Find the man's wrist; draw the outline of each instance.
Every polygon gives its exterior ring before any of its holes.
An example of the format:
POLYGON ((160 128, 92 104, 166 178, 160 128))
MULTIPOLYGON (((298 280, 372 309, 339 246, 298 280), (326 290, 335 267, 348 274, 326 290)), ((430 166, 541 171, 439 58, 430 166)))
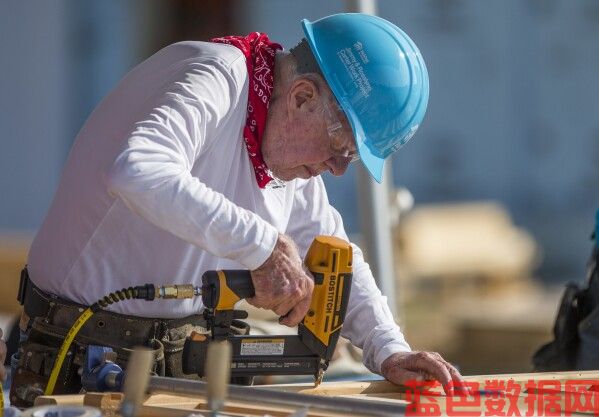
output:
POLYGON ((394 342, 386 345, 377 352, 375 359, 376 373, 382 376, 382 364, 389 358, 394 355, 398 353, 408 353, 412 352, 410 346, 406 343, 394 342))
POLYGON ((246 256, 238 260, 243 265, 250 270, 258 269, 269 258, 273 251, 277 242, 279 235, 278 230, 273 226, 265 222, 263 232, 260 238, 256 243, 255 249, 246 256))

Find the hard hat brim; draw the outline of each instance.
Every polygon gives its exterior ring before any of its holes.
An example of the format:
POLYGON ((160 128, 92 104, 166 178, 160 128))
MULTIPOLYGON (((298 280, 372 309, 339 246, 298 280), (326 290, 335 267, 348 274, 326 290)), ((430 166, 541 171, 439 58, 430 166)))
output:
POLYGON ((331 80, 326 68, 318 51, 313 42, 314 37, 312 25, 306 18, 301 21, 303 30, 311 50, 316 60, 319 65, 327 83, 347 117, 351 127, 357 146, 361 161, 371 175, 378 183, 382 182, 384 163, 384 158, 374 155, 366 144, 366 138, 358 117, 353 112, 352 108, 344 101, 342 92, 338 90, 337 84, 331 80))
MULTIPOLYGON (((364 145, 358 148, 361 161, 368 171, 372 177, 377 183, 381 183, 383 175, 384 163, 385 159, 372 154, 367 146, 364 145)), ((354 129, 354 135, 356 134, 354 129)))

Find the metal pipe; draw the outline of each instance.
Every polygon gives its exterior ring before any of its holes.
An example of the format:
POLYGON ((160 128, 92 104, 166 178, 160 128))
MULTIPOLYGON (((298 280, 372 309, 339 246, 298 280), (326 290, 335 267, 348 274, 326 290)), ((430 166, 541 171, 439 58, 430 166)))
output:
POLYGON ((392 179, 389 174, 391 161, 390 159, 385 162, 385 171, 382 184, 376 184, 364 167, 357 167, 357 181, 359 200, 360 220, 366 259, 370 264, 376 283, 381 291, 387 298, 387 302, 394 317, 397 317, 396 291, 392 244, 391 221, 389 212, 390 198, 389 190, 392 179))
MULTIPOLYGON (((358 399, 320 396, 281 391, 263 388, 232 385, 229 385, 228 397, 234 400, 246 401, 254 404, 258 402, 277 405, 283 405, 301 408, 310 408, 354 415, 362 415, 382 417, 399 416, 405 416, 406 405, 385 401, 367 402, 358 399)), ((148 388, 149 393, 181 394, 195 397, 206 396, 208 384, 206 382, 162 377, 151 377, 148 388)))
MULTIPOLYGON (((363 245, 366 257, 371 267, 376 282, 383 295, 387 296, 387 301, 393 315, 397 318, 396 289, 392 246, 391 221, 389 211, 391 190, 393 186, 392 169, 392 161, 390 157, 385 161, 385 166, 382 184, 376 184, 362 165, 357 168, 357 186, 359 199, 358 204, 360 215, 361 233, 364 240, 363 245)), ((346 0, 346 11, 351 12, 358 12, 376 15, 377 11, 377 0, 346 0)))
POLYGON ((357 12, 364 13, 372 15, 377 15, 377 0, 346 0, 346 8, 348 12, 357 12))

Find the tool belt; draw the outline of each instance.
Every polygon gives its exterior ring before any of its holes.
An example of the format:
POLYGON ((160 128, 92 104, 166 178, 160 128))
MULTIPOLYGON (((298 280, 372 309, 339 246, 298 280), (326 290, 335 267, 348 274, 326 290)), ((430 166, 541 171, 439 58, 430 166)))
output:
MULTIPOLYGON (((91 344, 110 347, 117 353, 116 363, 125 369, 128 358, 133 348, 137 346, 145 346, 153 350, 155 359, 154 373, 160 376, 188 378, 199 378, 193 375, 182 374, 182 357, 185 338, 193 331, 200 333, 209 333, 203 315, 192 315, 184 318, 168 319, 137 317, 100 310, 94 314, 78 333, 68 354, 54 392, 56 394, 78 393, 81 388, 81 380, 78 371, 83 363, 87 346, 91 344)), ((18 300, 23 307, 22 331, 27 326, 28 336, 26 341, 20 345, 18 354, 19 362, 12 382, 10 398, 12 404, 18 407, 31 407, 35 398, 43 393, 59 349, 67 333, 76 320, 87 307, 45 292, 40 289, 31 281, 26 268, 22 270, 18 296, 18 300)), ((249 334, 249 326, 231 329, 239 334, 249 334)))

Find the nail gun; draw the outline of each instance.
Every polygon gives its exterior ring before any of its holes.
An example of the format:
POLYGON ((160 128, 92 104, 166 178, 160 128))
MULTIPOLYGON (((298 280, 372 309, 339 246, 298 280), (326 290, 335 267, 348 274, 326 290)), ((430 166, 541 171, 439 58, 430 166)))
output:
POLYGON ((253 297, 255 293, 250 272, 246 270, 207 271, 202 278, 202 297, 205 308, 204 315, 212 334, 206 335, 193 332, 186 340, 183 353, 183 373, 204 376, 208 344, 213 340, 229 340, 233 349, 231 368, 231 377, 244 377, 262 375, 315 375, 315 385, 319 385, 335 349, 345 317, 351 287, 352 273, 352 249, 349 243, 336 237, 317 236, 309 249, 304 262, 314 278, 314 287, 311 303, 307 314, 299 325, 297 335, 265 336, 235 335, 229 330, 234 320, 247 318, 247 312, 234 309, 234 305, 242 299, 253 297))

